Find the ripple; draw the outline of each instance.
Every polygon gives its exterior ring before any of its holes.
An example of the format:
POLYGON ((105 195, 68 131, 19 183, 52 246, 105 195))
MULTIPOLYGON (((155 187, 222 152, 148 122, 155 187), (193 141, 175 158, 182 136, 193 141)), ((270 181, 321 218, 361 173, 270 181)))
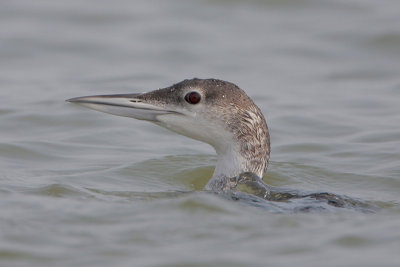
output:
POLYGON ((182 191, 160 192, 148 192, 126 191, 109 191, 92 188, 85 188, 94 196, 100 199, 113 200, 135 200, 150 201, 160 199, 168 199, 178 197, 189 192, 182 191))
POLYGON ((389 32, 387 33, 379 34, 370 39, 369 43, 366 45, 379 49, 384 52, 400 52, 400 33, 389 32))
POLYGON ((360 134, 352 139, 351 141, 353 142, 366 143, 394 143, 399 141, 400 139, 400 132, 398 131, 373 131, 375 132, 364 133, 360 134))
POLYGON ((3 159, 6 160, 11 160, 11 159, 20 161, 21 160, 29 160, 29 161, 33 160, 37 161, 48 160, 54 159, 50 156, 46 154, 43 150, 39 150, 27 147, 27 145, 25 144, 10 144, 0 143, 0 156, 5 158, 3 159))
POLYGON ((79 189, 79 188, 64 184, 53 184, 24 190, 27 193, 29 193, 37 195, 54 197, 61 198, 66 198, 87 197, 91 197, 93 196, 86 191, 88 190, 79 189))

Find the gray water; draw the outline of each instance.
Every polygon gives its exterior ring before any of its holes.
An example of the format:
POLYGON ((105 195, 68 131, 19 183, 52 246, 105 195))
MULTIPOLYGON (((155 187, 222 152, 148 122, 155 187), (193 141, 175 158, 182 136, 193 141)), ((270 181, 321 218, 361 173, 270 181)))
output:
POLYGON ((177 1, 88 1, 2 0, 0 8, 0 266, 400 266, 400 1, 361 0, 177 1), (378 212, 367 214, 346 209, 320 213, 273 213, 201 191, 215 168, 216 157, 211 147, 148 123, 87 110, 65 102, 67 98, 85 95, 142 92, 168 86, 191 77, 224 79, 236 83, 251 96, 266 116, 271 133, 272 149, 270 165, 263 180, 270 185, 300 190, 335 193, 360 199, 381 207, 378 212))

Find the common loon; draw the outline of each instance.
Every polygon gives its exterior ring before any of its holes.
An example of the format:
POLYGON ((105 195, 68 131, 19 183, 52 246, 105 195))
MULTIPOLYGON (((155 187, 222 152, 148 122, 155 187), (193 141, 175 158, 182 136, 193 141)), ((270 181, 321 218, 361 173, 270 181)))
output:
POLYGON ((141 94, 126 94, 87 96, 69 99, 67 101, 110 114, 150 121, 179 134, 210 144, 217 152, 217 164, 213 175, 205 188, 206 190, 219 191, 229 190, 231 186, 229 178, 236 177, 242 173, 249 172, 262 178, 267 167, 270 154, 270 137, 266 121, 261 111, 247 95, 246 93, 233 83, 215 79, 199 79, 196 78, 180 82, 169 87, 141 94))
POLYGON ((180 82, 169 87, 141 94, 124 94, 87 96, 68 99, 67 101, 74 103, 96 110, 120 116, 131 117, 136 119, 149 121, 182 135, 210 144, 217 152, 217 164, 213 175, 204 189, 219 193, 234 192, 233 198, 238 200, 245 199, 252 203, 257 203, 259 199, 276 201, 280 202, 297 201, 289 210, 296 211, 324 210, 331 206, 353 208, 368 212, 376 210, 376 206, 344 196, 324 192, 318 193, 305 193, 294 190, 273 187, 263 183, 262 178, 267 168, 270 155, 270 136, 266 121, 261 111, 242 89, 230 82, 214 79, 199 79, 196 78, 180 82))

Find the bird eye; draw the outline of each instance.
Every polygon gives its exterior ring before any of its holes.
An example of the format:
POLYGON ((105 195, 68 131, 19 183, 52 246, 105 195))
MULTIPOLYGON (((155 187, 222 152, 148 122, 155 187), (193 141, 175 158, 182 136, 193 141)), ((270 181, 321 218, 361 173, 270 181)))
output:
POLYGON ((190 93, 186 94, 184 98, 186 101, 187 102, 191 104, 195 104, 199 103, 201 99, 201 95, 197 92, 188 92, 190 93))

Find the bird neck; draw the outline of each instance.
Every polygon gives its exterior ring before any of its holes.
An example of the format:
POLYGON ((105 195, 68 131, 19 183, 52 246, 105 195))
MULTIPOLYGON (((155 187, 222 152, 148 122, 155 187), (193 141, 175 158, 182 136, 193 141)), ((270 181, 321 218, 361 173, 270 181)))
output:
POLYGON ((229 190, 229 178, 235 177, 245 172, 250 172, 262 178, 267 168, 270 154, 270 138, 268 128, 264 117, 259 109, 254 104, 251 109, 244 111, 238 112, 234 118, 233 123, 228 123, 230 130, 233 135, 232 139, 226 138, 219 143, 217 142, 213 144, 217 154, 217 164, 213 176, 204 189, 216 191, 222 191, 229 190))
POLYGON ((248 166, 246 157, 242 154, 238 145, 231 145, 220 149, 216 149, 217 157, 217 163, 216 167, 214 171, 213 177, 218 177, 222 176, 233 177, 238 175, 243 172, 251 171, 247 169, 247 165, 248 166))
MULTIPOLYGON (((217 158, 217 163, 212 177, 207 184, 205 188, 206 190, 219 191, 225 191, 230 189, 230 178, 237 177, 241 174, 247 172, 253 173, 258 176, 262 178, 268 162, 268 158, 264 157, 256 159, 254 157, 254 153, 247 149, 248 147, 243 148, 243 145, 239 143, 235 144, 222 147, 216 148, 217 158)), ((259 153, 260 156, 267 153, 259 153)))

